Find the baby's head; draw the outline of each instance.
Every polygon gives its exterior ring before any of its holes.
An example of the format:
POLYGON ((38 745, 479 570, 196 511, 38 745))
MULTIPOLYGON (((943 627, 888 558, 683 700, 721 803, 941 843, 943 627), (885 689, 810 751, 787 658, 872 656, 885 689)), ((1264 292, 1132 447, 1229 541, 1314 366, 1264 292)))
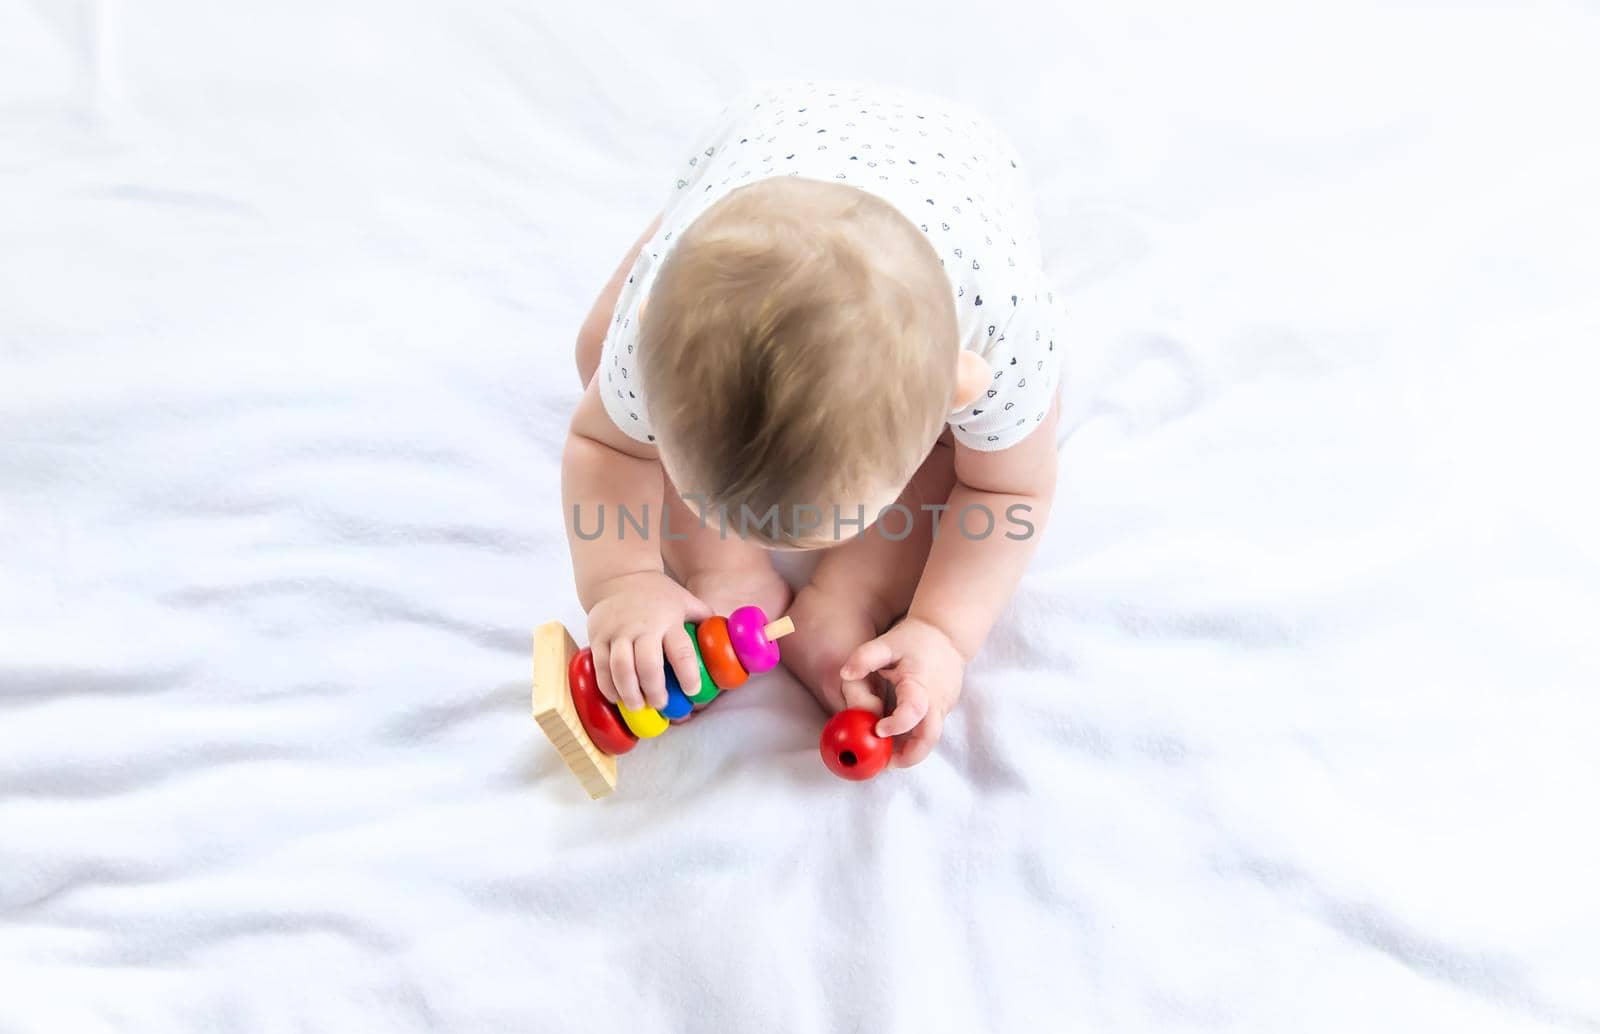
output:
POLYGON ((685 230, 661 268, 640 318, 641 372, 663 463, 679 492, 701 496, 709 509, 723 508, 735 532, 746 513, 750 538, 773 546, 806 547, 834 542, 834 512, 852 522, 861 506, 868 522, 896 498, 938 438, 956 390, 958 338, 953 298, 936 252, 915 225, 885 200, 846 185, 779 176, 735 190, 708 209, 685 230), (822 523, 808 529, 808 508, 822 523))

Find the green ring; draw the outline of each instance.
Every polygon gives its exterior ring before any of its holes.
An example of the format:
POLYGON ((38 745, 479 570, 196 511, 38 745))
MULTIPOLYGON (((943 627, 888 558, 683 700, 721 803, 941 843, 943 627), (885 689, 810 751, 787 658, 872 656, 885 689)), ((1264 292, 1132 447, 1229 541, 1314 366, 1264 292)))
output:
POLYGON ((707 704, 719 695, 719 691, 712 679, 702 659, 697 637, 697 626, 693 623, 685 623, 684 627, 689 637, 696 661, 699 666, 700 678, 700 691, 693 695, 686 694, 691 702, 695 704, 707 704))

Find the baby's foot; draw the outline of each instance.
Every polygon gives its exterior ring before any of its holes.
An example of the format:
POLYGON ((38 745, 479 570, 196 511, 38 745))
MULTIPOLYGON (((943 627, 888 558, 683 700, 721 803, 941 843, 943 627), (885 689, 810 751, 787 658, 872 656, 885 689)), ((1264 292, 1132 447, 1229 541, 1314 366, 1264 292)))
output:
POLYGON ((711 608, 715 614, 725 617, 738 607, 749 605, 759 606, 771 622, 786 613, 793 597, 791 588, 763 557, 761 563, 738 567, 713 569, 690 574, 684 582, 686 588, 711 608))
MULTIPOLYGON (((696 573, 686 578, 685 587, 713 610, 715 614, 725 617, 738 607, 749 605, 759 606, 771 621, 787 613, 793 594, 789 586, 767 562, 760 566, 721 569, 696 573)), ((679 722, 690 721, 705 705, 697 705, 695 710, 679 722)))
POLYGON ((847 708, 863 708, 882 714, 882 701, 866 681, 842 681, 838 672, 853 651, 879 634, 866 603, 858 599, 850 599, 809 585, 800 592, 789 612, 796 630, 782 640, 782 663, 816 698, 827 713, 831 714, 847 708))

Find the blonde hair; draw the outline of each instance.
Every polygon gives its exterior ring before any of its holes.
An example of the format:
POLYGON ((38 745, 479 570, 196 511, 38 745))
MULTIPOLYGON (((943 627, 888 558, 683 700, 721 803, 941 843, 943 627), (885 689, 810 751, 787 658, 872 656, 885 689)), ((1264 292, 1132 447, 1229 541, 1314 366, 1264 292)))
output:
POLYGON ((778 507, 776 529, 758 536, 775 545, 815 545, 796 525, 800 506, 832 507, 854 493, 902 487, 911 477, 943 427, 955 388, 958 336, 953 297, 937 254, 918 228, 888 202, 851 186, 793 177, 775 177, 735 190, 708 208, 686 229, 660 269, 640 321, 641 374, 663 456, 673 464, 680 492, 701 494, 710 508, 761 516, 778 507))

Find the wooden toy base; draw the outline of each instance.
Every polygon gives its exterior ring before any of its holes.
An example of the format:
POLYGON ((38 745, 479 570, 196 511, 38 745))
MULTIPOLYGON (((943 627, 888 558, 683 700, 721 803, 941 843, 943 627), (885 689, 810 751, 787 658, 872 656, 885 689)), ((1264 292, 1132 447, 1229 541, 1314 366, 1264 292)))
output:
POLYGON ((617 758, 599 750, 591 740, 580 721, 571 698, 568 682, 568 667, 578 647, 561 622, 553 621, 537 627, 533 639, 534 669, 532 707, 535 719, 568 768, 576 775, 593 800, 610 794, 618 784, 617 758))

